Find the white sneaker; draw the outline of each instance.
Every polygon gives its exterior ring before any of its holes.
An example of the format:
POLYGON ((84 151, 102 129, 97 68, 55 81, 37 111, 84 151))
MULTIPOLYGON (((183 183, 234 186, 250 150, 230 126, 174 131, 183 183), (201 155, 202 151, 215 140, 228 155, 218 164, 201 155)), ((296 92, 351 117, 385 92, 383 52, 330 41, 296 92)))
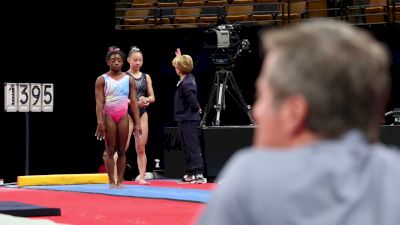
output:
POLYGON ((205 178, 204 178, 203 174, 196 174, 195 177, 194 183, 201 184, 207 183, 207 179, 205 178))

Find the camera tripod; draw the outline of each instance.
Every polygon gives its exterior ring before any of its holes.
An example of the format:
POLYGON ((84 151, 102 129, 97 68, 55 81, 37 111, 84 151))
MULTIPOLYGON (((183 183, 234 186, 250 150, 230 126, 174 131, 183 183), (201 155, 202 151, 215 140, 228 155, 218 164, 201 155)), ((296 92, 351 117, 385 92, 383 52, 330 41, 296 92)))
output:
POLYGON ((215 127, 220 125, 220 116, 221 110, 225 110, 226 106, 225 97, 225 92, 228 92, 239 106, 248 116, 251 124, 255 124, 250 112, 251 106, 246 104, 245 100, 241 94, 238 86, 233 75, 232 71, 228 70, 223 67, 215 72, 214 80, 214 84, 212 88, 204 111, 203 116, 200 122, 200 126, 204 126, 206 122, 206 118, 210 111, 211 107, 215 108, 216 112, 216 117, 214 123, 215 127), (236 94, 237 100, 229 90, 227 85, 229 81, 233 89, 236 94))

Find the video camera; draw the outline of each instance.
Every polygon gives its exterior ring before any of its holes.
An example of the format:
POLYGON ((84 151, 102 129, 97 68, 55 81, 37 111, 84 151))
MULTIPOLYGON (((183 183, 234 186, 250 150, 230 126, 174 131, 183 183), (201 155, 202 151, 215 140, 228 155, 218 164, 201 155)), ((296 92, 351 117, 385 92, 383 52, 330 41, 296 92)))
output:
POLYGON ((205 31, 206 36, 204 39, 204 47, 212 50, 211 57, 212 62, 216 65, 223 66, 232 67, 237 56, 241 56, 250 51, 250 42, 246 39, 240 39, 239 32, 240 26, 236 24, 223 24, 205 31))

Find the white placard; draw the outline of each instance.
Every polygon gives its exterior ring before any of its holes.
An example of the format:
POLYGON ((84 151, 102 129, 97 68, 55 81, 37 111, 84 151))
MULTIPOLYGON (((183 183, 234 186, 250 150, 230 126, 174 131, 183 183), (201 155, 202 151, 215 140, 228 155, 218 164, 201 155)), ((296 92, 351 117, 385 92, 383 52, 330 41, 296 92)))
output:
POLYGON ((18 108, 17 107, 18 103, 17 102, 17 91, 18 87, 17 83, 4 83, 4 110, 7 112, 16 112, 18 108))
POLYGON ((54 104, 54 84, 50 83, 4 83, 4 110, 7 112, 53 112, 54 104))
POLYGON ((29 112, 30 106, 30 84, 28 83, 18 83, 18 111, 21 112, 29 112))
POLYGON ((31 83, 30 86, 30 92, 31 90, 30 97, 30 111, 33 112, 41 112, 42 94, 42 85, 39 83, 31 83))
POLYGON ((42 86, 42 111, 45 112, 53 112, 54 96, 54 88, 53 84, 48 83, 44 83, 42 86))

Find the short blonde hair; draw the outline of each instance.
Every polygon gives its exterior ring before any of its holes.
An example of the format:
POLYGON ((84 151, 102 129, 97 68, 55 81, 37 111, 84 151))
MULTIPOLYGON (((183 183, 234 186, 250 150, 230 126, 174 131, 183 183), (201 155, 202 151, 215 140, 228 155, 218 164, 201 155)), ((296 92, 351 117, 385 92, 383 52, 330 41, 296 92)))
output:
POLYGON ((182 56, 177 56, 173 59, 172 64, 175 68, 177 68, 183 73, 188 74, 192 72, 193 68, 193 61, 191 57, 192 56, 186 55, 180 55, 182 56))

